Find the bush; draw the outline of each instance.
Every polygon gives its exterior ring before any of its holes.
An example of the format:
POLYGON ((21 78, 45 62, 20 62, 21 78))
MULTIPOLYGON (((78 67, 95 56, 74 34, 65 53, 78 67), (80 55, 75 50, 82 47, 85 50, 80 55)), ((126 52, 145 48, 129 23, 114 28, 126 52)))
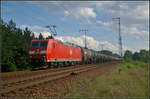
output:
POLYGON ((2 64, 2 69, 1 67, 2 72, 12 72, 17 71, 17 69, 14 63, 13 63, 9 61, 7 61, 7 62, 2 64))
POLYGON ((124 68, 129 68, 127 69, 132 68, 145 68, 147 65, 147 63, 140 61, 129 61, 131 62, 128 61, 124 61, 123 64, 120 65, 124 68))

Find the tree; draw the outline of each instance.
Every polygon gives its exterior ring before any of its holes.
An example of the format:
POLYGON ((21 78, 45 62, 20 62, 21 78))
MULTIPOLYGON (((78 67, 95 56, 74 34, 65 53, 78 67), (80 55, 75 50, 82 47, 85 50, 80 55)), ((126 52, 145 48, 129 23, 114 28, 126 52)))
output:
POLYGON ((24 42, 23 40, 24 44, 24 50, 28 50, 32 39, 32 32, 26 27, 24 31, 24 37, 23 35, 24 38, 24 42))
POLYGON ((141 49, 139 53, 140 57, 140 60, 146 62, 148 62, 149 56, 149 52, 144 49, 141 49))
POLYGON ((17 29, 16 28, 16 24, 17 23, 13 22, 12 18, 8 23, 8 27, 13 30, 17 29))
POLYGON ((3 25, 4 23, 4 22, 0 17, 0 25, 3 25))
POLYGON ((132 57, 134 61, 135 60, 140 60, 140 54, 137 52, 135 52, 132 57))
POLYGON ((100 52, 100 53, 108 55, 112 55, 112 52, 108 50, 103 50, 101 51, 100 52))
POLYGON ((115 52, 112 56, 116 57, 120 57, 121 56, 116 53, 115 52))
POLYGON ((132 59, 132 52, 128 50, 126 52, 125 50, 124 59, 127 61, 131 61, 132 59))
POLYGON ((46 39, 52 39, 53 37, 54 36, 50 36, 46 37, 46 39))
POLYGON ((39 39, 44 39, 43 35, 40 33, 39 35, 39 39))
POLYGON ((1 36, 0 34, 1 40, 1 47, 0 45, 1 53, 1 68, 2 72, 9 72, 19 70, 23 70, 28 68, 29 66, 29 64, 27 60, 28 55, 27 52, 28 54, 28 49, 31 41, 33 37, 32 33, 27 27, 24 31, 18 28, 16 28, 16 23, 11 20, 7 23, 5 23, 1 18, 0 23, 0 30, 1 36))
POLYGON ((34 33, 32 33, 31 38, 31 39, 35 39, 35 37, 34 33))

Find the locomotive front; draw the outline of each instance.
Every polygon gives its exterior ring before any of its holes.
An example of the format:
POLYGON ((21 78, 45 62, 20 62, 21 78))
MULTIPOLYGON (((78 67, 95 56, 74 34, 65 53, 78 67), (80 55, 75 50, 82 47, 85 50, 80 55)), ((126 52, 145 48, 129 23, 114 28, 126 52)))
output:
POLYGON ((47 50, 48 40, 33 40, 32 39, 31 44, 29 51, 29 60, 32 65, 32 66, 37 65, 42 65, 46 63, 46 54, 47 50))

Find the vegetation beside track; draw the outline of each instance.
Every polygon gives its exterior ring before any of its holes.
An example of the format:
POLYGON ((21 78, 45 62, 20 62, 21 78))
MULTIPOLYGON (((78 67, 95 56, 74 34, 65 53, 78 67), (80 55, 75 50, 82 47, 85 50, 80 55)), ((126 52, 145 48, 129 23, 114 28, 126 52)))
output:
POLYGON ((148 97, 148 64, 143 62, 135 61, 131 61, 129 62, 123 62, 123 63, 119 65, 115 68, 101 76, 96 78, 96 80, 90 81, 89 82, 88 78, 83 78, 89 83, 86 83, 86 87, 85 87, 77 92, 70 95, 68 96, 71 97, 141 97, 148 97))

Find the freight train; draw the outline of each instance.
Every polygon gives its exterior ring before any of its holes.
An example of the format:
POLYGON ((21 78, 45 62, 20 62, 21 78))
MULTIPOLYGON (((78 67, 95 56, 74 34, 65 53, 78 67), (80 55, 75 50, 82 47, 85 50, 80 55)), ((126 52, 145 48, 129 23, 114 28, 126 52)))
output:
POLYGON ((29 51, 29 60, 33 67, 41 66, 45 64, 48 64, 49 67, 54 66, 68 66, 78 64, 87 64, 107 62, 112 61, 117 61, 121 59, 117 57, 110 56, 103 54, 100 53, 91 49, 84 48, 74 44, 70 43, 65 43, 53 38, 50 39, 36 40, 36 39, 31 41, 31 45, 29 51))

